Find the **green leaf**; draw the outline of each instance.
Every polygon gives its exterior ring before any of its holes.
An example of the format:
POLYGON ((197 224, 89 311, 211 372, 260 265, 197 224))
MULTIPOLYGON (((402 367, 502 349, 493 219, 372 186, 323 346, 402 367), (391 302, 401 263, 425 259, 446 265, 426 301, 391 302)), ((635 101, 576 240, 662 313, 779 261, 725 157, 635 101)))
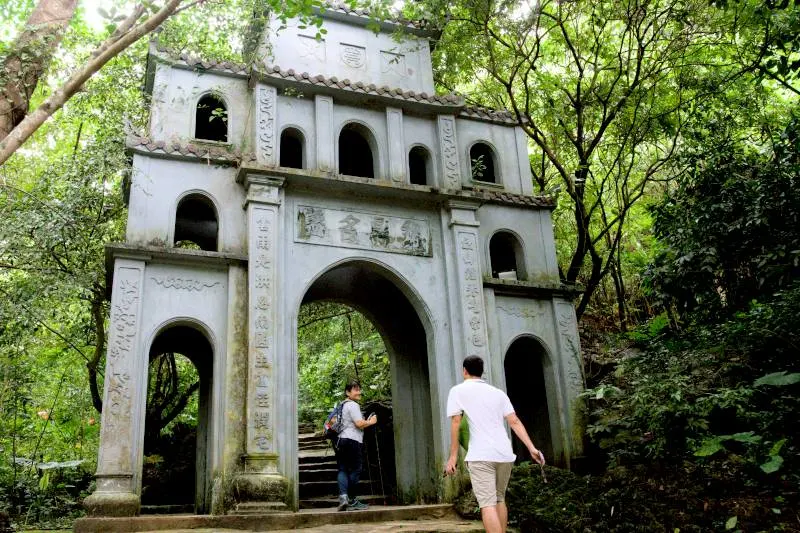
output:
POLYGON ((762 385, 777 386, 782 386, 791 385, 800 382, 800 373, 793 373, 788 375, 786 371, 782 371, 765 375, 755 381, 753 385, 757 387, 762 385))
POLYGON ((718 452, 724 449, 718 436, 714 438, 705 440, 699 449, 695 451, 694 455, 700 457, 705 457, 713 455, 718 452))
POLYGON ((768 474, 778 471, 781 467, 784 461, 782 457, 778 455, 773 455, 767 462, 763 463, 760 467, 762 471, 768 474))
POLYGON ((731 530, 735 528, 737 524, 738 520, 738 516, 733 516, 728 519, 725 525, 726 530, 731 530))

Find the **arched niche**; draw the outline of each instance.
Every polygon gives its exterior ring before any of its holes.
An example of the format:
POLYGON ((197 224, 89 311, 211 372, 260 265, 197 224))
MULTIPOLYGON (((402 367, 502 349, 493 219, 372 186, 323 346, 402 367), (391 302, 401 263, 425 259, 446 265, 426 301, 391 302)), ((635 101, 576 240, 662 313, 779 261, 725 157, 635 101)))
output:
POLYGON ((411 148, 408 158, 409 182, 416 185, 431 185, 432 171, 432 160, 429 152, 425 147, 417 145, 411 148))
POLYGON ((305 137, 301 131, 292 127, 287 127, 282 132, 280 138, 280 160, 279 164, 281 167, 301 169, 305 168, 305 137))
POLYGON ((470 159, 471 176, 473 180, 489 183, 499 183, 497 172, 497 159, 494 151, 487 143, 481 142, 477 142, 470 147, 469 155, 470 159))
POLYGON ((514 234, 508 231, 499 231, 491 237, 489 245, 491 271, 494 278, 518 280, 522 281, 527 280, 527 275, 524 258, 524 251, 518 237, 514 234))
POLYGON ((371 131, 363 124, 352 122, 345 125, 340 132, 338 142, 339 166, 339 173, 347 175, 374 179, 378 175, 377 168, 379 156, 375 139, 371 131))
POLYGON ((174 246, 180 248, 199 249, 209 251, 218 251, 218 241, 219 223, 216 207, 209 197, 201 193, 191 193, 182 198, 179 202, 176 209, 174 239, 173 237, 174 246))
MULTIPOLYGON (((509 347, 504 358, 504 368, 507 393, 517 415, 522 422, 534 443, 544 454, 546 458, 553 458, 553 445, 547 389, 547 376, 552 374, 547 350, 539 340, 532 336, 524 336, 516 339, 509 347)), ((531 459, 527 449, 516 436, 512 434, 512 444, 518 463, 531 459)))
POLYGON ((193 324, 180 323, 167 326, 154 339, 149 350, 147 402, 143 440, 142 503, 144 511, 161 512, 178 512, 190 509, 196 514, 208 514, 211 506, 211 421, 213 381, 213 347, 206 334, 193 324), (196 425, 183 424, 180 430, 173 426, 171 434, 155 422, 190 409, 190 405, 196 405, 196 417, 187 417, 196 425), (195 371, 191 372, 183 365, 167 364, 165 369, 165 358, 189 360, 195 371), (165 403, 164 393, 171 387, 178 387, 172 403, 165 403), (152 460, 161 460, 163 465, 152 465, 152 460), (174 380, 174 384, 159 384, 165 380, 174 380))
POLYGON ((195 133, 194 137, 198 139, 222 142, 228 142, 228 114, 227 107, 222 98, 214 94, 206 94, 199 99, 196 107, 195 120, 195 133))

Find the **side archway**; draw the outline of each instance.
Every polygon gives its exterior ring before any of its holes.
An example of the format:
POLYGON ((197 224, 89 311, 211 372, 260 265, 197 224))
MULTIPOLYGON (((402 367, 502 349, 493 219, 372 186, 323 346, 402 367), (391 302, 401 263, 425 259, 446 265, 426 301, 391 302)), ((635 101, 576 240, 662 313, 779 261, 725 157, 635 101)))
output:
MULTIPOLYGON (((546 458, 553 458, 554 449, 551 428, 550 411, 548 403, 547 376, 552 374, 550 359, 545 346, 534 336, 522 336, 513 341, 506 352, 504 360, 504 367, 507 393, 517 415, 522 422, 536 446, 543 452, 546 458)), ((518 463, 530 459, 526 448, 516 436, 512 434, 512 444, 518 463)))
POLYGON ((432 160, 429 151, 424 147, 420 145, 416 145, 411 148, 408 157, 409 183, 417 185, 432 185, 432 160))
POLYGON ((197 514, 210 513, 212 484, 211 477, 212 406, 214 347, 203 326, 187 319, 164 325, 151 342, 148 352, 147 398, 142 448, 144 457, 141 475, 141 489, 143 510, 151 509, 155 512, 190 510, 197 514))

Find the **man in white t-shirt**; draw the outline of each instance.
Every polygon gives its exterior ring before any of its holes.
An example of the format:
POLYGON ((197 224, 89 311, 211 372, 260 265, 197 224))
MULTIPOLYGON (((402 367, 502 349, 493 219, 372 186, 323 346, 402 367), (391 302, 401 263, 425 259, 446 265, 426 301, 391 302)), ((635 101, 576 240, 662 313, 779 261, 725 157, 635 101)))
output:
POLYGON ((368 419, 364 419, 358 403, 361 398, 361 387, 357 381, 350 381, 345 388, 345 394, 347 398, 342 405, 342 414, 343 428, 338 437, 336 454, 338 467, 337 481, 339 490, 339 500, 337 508, 339 511, 350 510, 366 510, 369 506, 359 500, 357 491, 362 469, 363 443, 364 429, 377 423, 377 416, 373 413, 368 419))
POLYGON ((470 356, 464 359, 462 373, 465 381, 450 390, 447 403, 447 414, 451 419, 451 444, 445 474, 455 473, 459 443, 458 434, 462 415, 466 414, 470 434, 467 454, 465 458, 470 475, 473 489, 481 510, 482 522, 487 533, 505 533, 507 529, 508 512, 505 502, 505 494, 513 465, 516 458, 504 425, 504 419, 527 448, 534 461, 544 466, 545 460, 543 454, 534 446, 524 426, 517 416, 509 399, 505 393, 482 380, 484 362, 479 356, 470 356))

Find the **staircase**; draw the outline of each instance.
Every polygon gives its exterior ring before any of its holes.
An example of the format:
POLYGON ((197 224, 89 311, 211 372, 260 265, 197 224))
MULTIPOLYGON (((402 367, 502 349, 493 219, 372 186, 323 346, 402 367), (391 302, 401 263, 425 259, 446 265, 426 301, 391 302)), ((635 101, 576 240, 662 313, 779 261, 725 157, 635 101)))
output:
MULTIPOLYGON (((333 508, 338 505, 337 465, 335 455, 327 439, 320 433, 315 431, 315 426, 305 425, 299 428, 298 444, 299 474, 299 509, 310 509, 333 508)), ((360 500, 371 505, 385 505, 387 499, 381 492, 379 483, 371 483, 369 479, 369 470, 365 459, 358 494, 360 500)))

